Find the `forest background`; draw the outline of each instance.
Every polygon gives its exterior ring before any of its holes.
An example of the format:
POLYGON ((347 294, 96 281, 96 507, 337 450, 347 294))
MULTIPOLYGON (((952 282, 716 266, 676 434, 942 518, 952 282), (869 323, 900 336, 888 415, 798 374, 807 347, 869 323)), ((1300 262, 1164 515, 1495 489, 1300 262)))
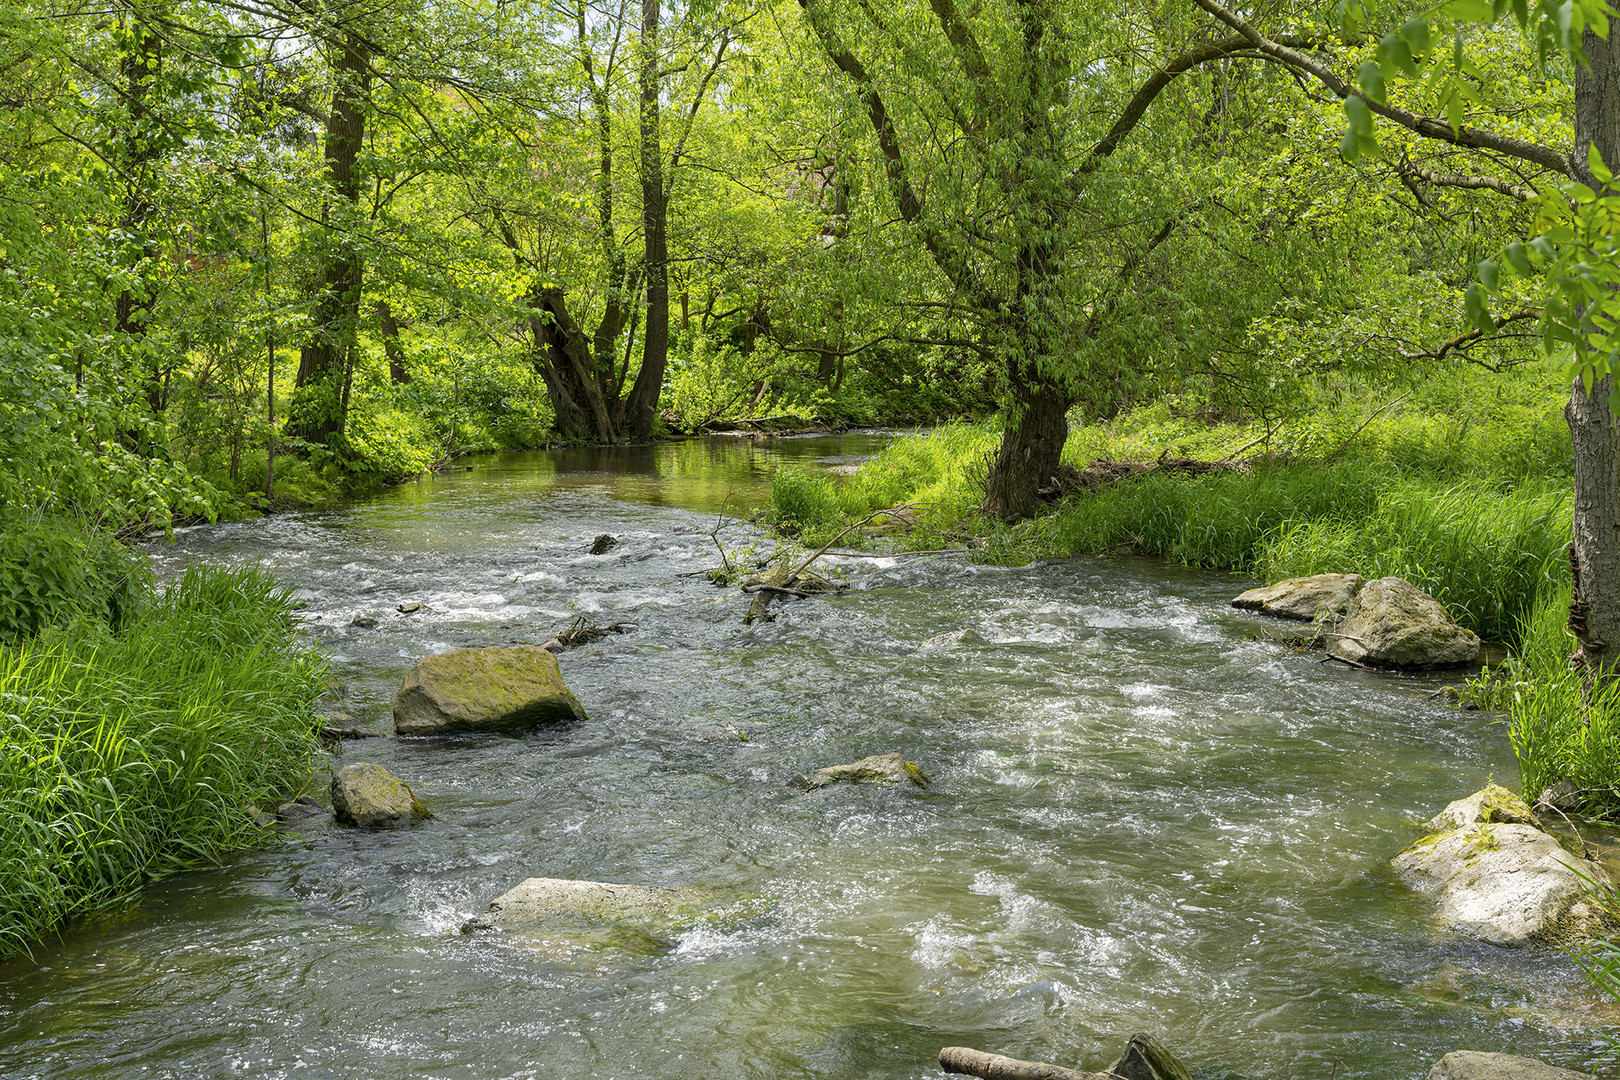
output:
MULTIPOLYGON (((732 2, 458 0, 128 0, 61 4, 2 1, 0 19, 0 627, 20 680, 48 670, 64 689, 152 620, 230 617, 209 632, 240 645, 243 665, 281 665, 286 700, 278 763, 242 786, 285 784, 287 754, 308 753, 317 674, 287 646, 285 600, 263 581, 211 578, 160 602, 126 539, 178 519, 249 515, 415 476, 460 454, 576 442, 628 443, 722 427, 964 422, 894 447, 848 484, 792 473, 777 480, 774 521, 805 538, 832 536, 868 512, 911 503, 915 546, 973 543, 988 558, 1127 549, 1272 575, 1330 569, 1406 575, 1519 658, 1472 693, 1511 712, 1527 788, 1573 777, 1595 811, 1617 803, 1609 708, 1591 694, 1614 601, 1575 594, 1567 549, 1576 491, 1620 502, 1610 402, 1616 198, 1605 162, 1620 158, 1620 107, 1603 3, 1459 0, 1429 9, 1354 0, 1227 7, 1213 0, 1092 5, 1061 0, 732 2), (1152 461, 1166 454, 1244 463, 1241 471, 1200 480, 1155 473, 1099 491, 1073 490, 1076 471, 1097 456, 1152 461), (1573 640, 1564 630, 1572 602, 1594 614, 1573 640)), ((95 831, 60 830, 3 890, 46 920, 192 857, 172 849, 53 884, 45 870, 95 831)), ((31 821, 62 821, 62 796, 11 757, 7 799, 32 791, 31 821)), ((1585 584, 1620 589, 1620 565, 1577 531, 1576 560, 1600 555, 1585 584)), ((238 828, 194 849, 198 859, 242 840, 238 828)))

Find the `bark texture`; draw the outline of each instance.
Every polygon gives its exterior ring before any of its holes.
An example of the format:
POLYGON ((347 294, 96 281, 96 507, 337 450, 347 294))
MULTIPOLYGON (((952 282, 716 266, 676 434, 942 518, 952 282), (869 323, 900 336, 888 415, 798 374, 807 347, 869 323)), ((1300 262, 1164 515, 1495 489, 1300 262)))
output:
MULTIPOLYGON (((1609 402, 1612 378, 1597 380, 1589 393, 1577 377, 1566 412, 1574 451, 1574 510, 1571 561, 1575 587, 1568 625, 1577 642, 1572 661, 1577 669, 1612 671, 1620 657, 1620 438, 1609 402)), ((1620 43, 1599 39, 1588 30, 1582 41, 1591 67, 1576 65, 1574 161, 1578 178, 1598 191, 1604 188, 1586 169, 1588 147, 1592 145, 1612 168, 1620 166, 1620 43)))
POLYGON ((640 180, 643 202, 644 262, 646 311, 641 366, 624 407, 623 433, 631 440, 642 441, 651 437, 668 356, 669 302, 667 236, 667 196, 663 178, 659 101, 661 89, 659 38, 660 0, 642 0, 640 91, 640 180))

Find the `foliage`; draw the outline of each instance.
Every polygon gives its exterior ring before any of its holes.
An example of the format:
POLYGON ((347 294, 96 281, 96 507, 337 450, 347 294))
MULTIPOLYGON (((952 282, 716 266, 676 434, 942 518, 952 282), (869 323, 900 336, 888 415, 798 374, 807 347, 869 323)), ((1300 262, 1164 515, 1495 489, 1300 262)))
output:
POLYGON ((32 636, 48 626, 86 619, 117 630, 131 616, 143 591, 150 587, 150 574, 143 559, 128 550, 111 532, 74 517, 0 505, 0 643, 13 643, 32 636))
POLYGON ((90 621, 67 623, 0 652, 0 697, 8 730, 0 774, 0 931, 0 954, 14 953, 66 921, 164 874, 210 864, 260 838, 262 830, 252 817, 254 806, 297 789, 307 775, 316 746, 313 703, 324 688, 325 664, 299 646, 287 593, 259 570, 192 569, 162 592, 145 589, 144 607, 117 632, 90 621))

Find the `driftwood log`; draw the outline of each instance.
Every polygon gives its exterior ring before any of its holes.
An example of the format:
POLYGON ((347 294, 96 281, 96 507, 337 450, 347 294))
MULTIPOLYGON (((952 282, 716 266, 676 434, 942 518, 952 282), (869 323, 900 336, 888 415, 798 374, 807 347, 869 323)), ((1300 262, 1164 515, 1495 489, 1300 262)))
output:
POLYGON ((940 1065, 945 1072, 975 1076, 988 1080, 1110 1080, 1106 1074, 1077 1071, 1047 1063, 1027 1061, 989 1053, 966 1047, 946 1047, 941 1050, 939 1056, 940 1065))
POLYGON ((940 1051, 939 1062, 944 1072, 970 1075, 989 1080, 1190 1080, 1190 1076, 1179 1060, 1152 1035, 1140 1033, 1131 1038, 1123 1054, 1102 1073, 1083 1072, 1048 1063, 1025 1061, 964 1047, 946 1047, 940 1051))

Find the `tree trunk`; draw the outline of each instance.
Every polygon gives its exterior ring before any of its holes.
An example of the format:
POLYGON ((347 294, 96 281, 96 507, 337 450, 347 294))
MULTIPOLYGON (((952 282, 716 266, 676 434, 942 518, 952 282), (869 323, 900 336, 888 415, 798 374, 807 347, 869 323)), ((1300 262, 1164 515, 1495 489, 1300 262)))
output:
MULTIPOLYGON (((1613 380, 1609 377, 1597 380, 1588 395, 1579 377, 1575 380, 1566 413, 1574 449, 1574 511, 1571 559, 1575 589, 1568 624, 1578 643, 1571 659, 1577 669, 1610 671, 1620 663, 1620 436, 1609 403, 1613 380)), ((1620 167, 1620 41, 1605 41, 1588 31, 1582 38, 1590 68, 1576 64, 1574 154, 1578 180, 1601 192, 1605 188, 1586 168, 1588 146, 1594 146, 1611 169, 1620 167)))
POLYGON ((411 381, 411 377, 405 365, 405 356, 399 334, 399 325, 386 301, 378 299, 375 306, 385 353, 389 366, 390 380, 393 385, 402 385, 411 381))
POLYGON ((1040 505, 1038 491, 1056 478, 1068 432, 1066 414, 1069 404, 1067 396, 1059 387, 1034 375, 1018 381, 1015 391, 1017 404, 1015 420, 1007 429, 989 468, 981 511, 1009 522, 1031 516, 1040 505))
POLYGON ((364 104, 369 92, 370 71, 365 43, 357 31, 343 30, 333 66, 335 83, 332 108, 327 120, 324 151, 326 174, 337 205, 328 207, 327 217, 337 216, 339 225, 327 236, 328 252, 322 287, 313 304, 311 336, 301 350, 293 407, 287 426, 288 435, 328 446, 344 432, 344 393, 350 349, 355 335, 362 286, 363 260, 357 238, 351 231, 357 213, 360 179, 355 166, 364 135, 364 104))
POLYGON ((646 306, 641 366, 625 406, 625 436, 636 441, 646 440, 651 437, 667 362, 669 331, 668 258, 666 230, 667 212, 662 165, 659 100, 661 86, 658 36, 661 0, 642 0, 642 29, 640 83, 640 178, 643 201, 644 263, 646 306))
MULTIPOLYGON (((134 247, 122 261, 133 271, 135 285, 122 288, 114 302, 116 332, 137 339, 145 338, 156 296, 149 268, 157 253, 148 229, 156 210, 151 193, 156 163, 160 154, 154 139, 157 124, 152 115, 153 86, 162 60, 162 39, 136 18, 132 20, 120 60, 121 91, 128 114, 123 141, 124 194, 118 228, 134 247)), ((145 398, 153 416, 163 414, 166 404, 166 372, 156 356, 152 358, 145 376, 145 398)))
POLYGON ((566 437, 587 441, 609 443, 618 441, 616 429, 594 365, 588 337, 568 313, 562 289, 552 287, 531 298, 531 305, 540 311, 529 319, 534 342, 533 366, 546 383, 556 417, 557 428, 566 437))

